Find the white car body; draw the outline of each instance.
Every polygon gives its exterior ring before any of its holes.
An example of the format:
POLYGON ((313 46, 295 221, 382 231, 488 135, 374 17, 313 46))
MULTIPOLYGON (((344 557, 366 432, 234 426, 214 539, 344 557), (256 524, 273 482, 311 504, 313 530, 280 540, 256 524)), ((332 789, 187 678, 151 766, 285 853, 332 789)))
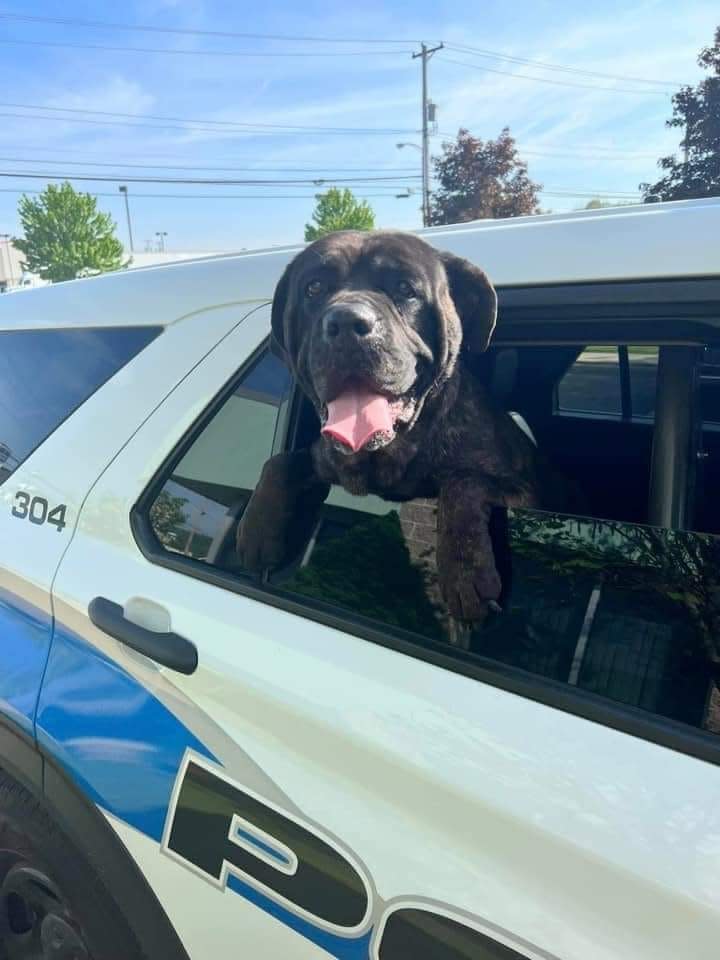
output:
MULTIPOLYGON (((525 958, 571 960, 711 960, 720 943, 720 768, 712 763, 519 695, 152 562, 137 545, 130 514, 155 474, 222 386, 267 338, 273 288, 296 247, 148 268, 44 288, 0 302, 0 330, 150 325, 164 331, 75 411, 0 485, 0 632, 22 611, 23 623, 0 639, 0 715, 29 734, 102 813, 145 875, 192 960, 213 960, 238 951, 265 958, 385 958, 379 946, 388 915, 402 905, 454 918, 525 958), (192 758, 321 838, 352 864, 365 885, 368 910, 353 927, 329 923, 230 866, 216 883, 167 847, 180 768, 192 758), (198 648, 199 668, 187 677, 134 652, 93 625, 87 611, 94 597, 112 598, 132 621, 187 636, 198 648), (65 530, 19 522, 11 512, 18 492, 67 506, 65 530)), ((480 263, 499 287, 719 276, 720 201, 695 201, 424 230, 427 241, 480 263)))

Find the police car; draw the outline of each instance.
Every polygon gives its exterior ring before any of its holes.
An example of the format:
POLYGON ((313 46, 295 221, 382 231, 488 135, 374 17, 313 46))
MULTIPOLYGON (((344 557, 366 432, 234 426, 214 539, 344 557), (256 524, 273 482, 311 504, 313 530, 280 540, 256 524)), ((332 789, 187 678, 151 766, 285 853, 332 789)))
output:
POLYGON ((499 289, 500 319, 484 373, 497 401, 523 418, 539 444, 584 492, 582 516, 512 510, 504 521, 511 560, 509 601, 466 644, 454 644, 433 581, 434 504, 427 501, 399 505, 333 490, 302 556, 289 567, 256 579, 240 569, 234 547, 236 527, 268 456, 304 443, 318 426, 285 367, 268 350, 269 300, 292 249, 275 249, 126 272, 39 289, 0 302, 0 957, 56 960, 236 957, 360 960, 620 960, 715 960, 720 942, 720 345, 720 202, 708 200, 470 224, 424 231, 430 242, 483 265, 499 289))

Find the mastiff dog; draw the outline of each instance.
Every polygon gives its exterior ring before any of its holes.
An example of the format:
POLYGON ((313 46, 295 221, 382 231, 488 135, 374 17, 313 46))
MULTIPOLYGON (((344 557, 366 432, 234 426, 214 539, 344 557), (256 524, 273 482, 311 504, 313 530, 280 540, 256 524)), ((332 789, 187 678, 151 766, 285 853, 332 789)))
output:
POLYGON ((496 322, 497 294, 484 272, 471 262, 437 250, 415 235, 396 232, 340 231, 313 242, 289 264, 276 287, 271 316, 273 349, 283 357, 320 419, 320 433, 309 449, 280 454, 268 460, 238 528, 238 560, 247 570, 258 571, 280 567, 301 550, 333 483, 356 495, 371 493, 392 501, 437 497, 437 574, 449 615, 457 620, 481 623, 502 592, 490 531, 490 517, 494 507, 539 506, 536 446, 508 413, 495 406, 469 361, 487 349, 496 322))

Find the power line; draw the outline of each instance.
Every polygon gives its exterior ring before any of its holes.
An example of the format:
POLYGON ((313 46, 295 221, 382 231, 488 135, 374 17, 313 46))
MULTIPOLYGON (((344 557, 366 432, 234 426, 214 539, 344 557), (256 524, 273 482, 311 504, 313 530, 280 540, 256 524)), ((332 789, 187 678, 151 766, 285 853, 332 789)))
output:
POLYGON ((131 31, 196 36, 206 36, 230 38, 255 39, 278 41, 294 41, 318 43, 348 43, 375 44, 379 43, 398 44, 416 44, 420 42, 417 38, 389 39, 373 38, 369 39, 338 37, 327 37, 239 32, 233 31, 209 30, 120 23, 72 18, 58 18, 6 13, 0 13, 0 19, 23 22, 42 23, 49 23, 66 26, 77 26, 111 30, 131 31))
MULTIPOLYGON (((343 172, 370 173, 385 170, 394 173, 407 173, 416 171, 417 166, 340 166, 332 165, 323 168, 309 166, 287 167, 270 166, 266 167, 250 166, 246 168, 231 166, 209 166, 197 167, 198 170, 243 170, 265 172, 343 172)), ((124 160, 135 163, 147 158, 170 160, 177 160, 177 154, 166 154, 148 153, 142 157, 121 155, 113 165, 125 166, 124 160)), ((98 153, 76 148, 65 148, 53 145, 53 152, 73 154, 85 158, 89 156, 107 157, 107 152, 98 153)), ((3 144, 4 149, 20 151, 28 150, 33 151, 42 150, 43 154, 47 154, 47 150, 34 144, 3 144)), ((160 166, 169 169, 192 169, 189 167, 177 167, 172 164, 161 164, 143 163, 139 166, 149 167, 160 166)), ((45 159, 36 158, 26 160, 31 163, 45 162, 45 159)), ((98 165, 93 161, 87 160, 88 165, 98 165)), ((61 159, 57 161, 46 161, 62 163, 66 162, 61 159)), ((242 162, 253 163, 250 159, 242 162)), ((227 159, 218 156, 218 160, 227 159)), ((239 158, 233 157, 236 163, 239 158)))
POLYGON ((587 89, 602 92, 623 93, 649 96, 653 95, 666 97, 670 94, 664 91, 632 89, 604 86, 599 86, 595 84, 587 84, 570 81, 555 80, 550 78, 533 76, 525 74, 521 74, 478 65, 458 60, 441 55, 441 62, 457 65, 484 72, 507 76, 517 79, 549 84, 559 86, 587 89))
POLYGON ((225 139, 238 136, 258 136, 263 135, 286 136, 305 136, 309 134, 317 136, 366 136, 376 134, 383 136, 415 134, 415 131, 403 130, 385 130, 363 129, 334 130, 330 129, 303 130, 299 128, 279 129, 219 129, 208 127, 175 124, 141 123, 124 120, 102 120, 76 116, 66 117, 2 112, 0 117, 26 120, 36 120, 62 122, 70 124, 82 124, 109 127, 131 127, 148 130, 174 130, 182 132, 198 132, 218 135, 225 139))
POLYGON ((678 88, 683 85, 670 81, 628 76, 589 70, 566 65, 555 64, 526 58, 503 54, 496 51, 465 45, 446 43, 445 47, 461 53, 503 61, 527 65, 547 70, 571 73, 585 76, 624 82, 640 83, 678 88))
POLYGON ((137 122, 146 119, 146 115, 118 114, 109 114, 105 120, 76 115, 84 112, 105 115, 104 111, 85 111, 75 108, 63 108, 17 105, 23 109, 63 111, 72 112, 73 116, 49 116, 34 114, 6 112, 0 113, 0 117, 27 120, 38 120, 111 127, 119 126, 155 130, 175 130, 183 132, 199 132, 219 135, 224 138, 235 136, 254 136, 263 135, 286 136, 311 135, 320 136, 364 136, 373 135, 386 136, 413 135, 417 132, 411 129, 395 128, 352 128, 316 127, 297 125, 266 124, 260 123, 255 124, 230 121, 210 120, 193 122, 180 119, 180 123, 158 123, 155 116, 147 117, 151 122, 137 122), (135 116, 137 120, 110 118, 124 116, 130 117, 135 116), (208 126, 197 126, 198 122, 208 126))
POLYGON ((18 39, 0 38, 0 43, 8 45, 91 50, 107 52, 124 52, 148 54, 163 54, 172 55, 240 58, 320 58, 386 56, 393 56, 413 53, 411 48, 386 50, 350 51, 252 51, 198 50, 138 47, 97 44, 87 44, 52 41, 41 41, 18 39))
POLYGON ((130 119, 134 121, 141 120, 228 127, 243 129, 254 128, 300 132, 362 133, 405 134, 415 134, 414 129, 392 128, 337 127, 331 126, 289 124, 255 123, 207 118, 189 118, 172 116, 145 114, 135 114, 91 109, 87 108, 61 107, 11 102, 0 102, 0 107, 16 109, 39 110, 58 113, 85 114, 102 117, 130 119))
POLYGON ((408 173, 417 168, 413 167, 402 168, 384 167, 350 168, 264 167, 189 166, 185 165, 170 165, 146 163, 132 163, 84 160, 80 161, 9 157, 0 156, 0 162, 40 164, 58 166, 56 165, 123 168, 128 169, 160 169, 165 170, 233 172, 278 173, 316 173, 322 177, 330 177, 338 172, 377 173, 383 170, 388 170, 388 177, 408 173))
MULTIPOLYGON (((132 200, 143 199, 200 200, 219 200, 242 199, 252 200, 263 199, 276 199, 289 200, 308 199, 315 200, 318 193, 278 195, 274 194, 176 194, 132 193, 132 200)), ((414 196, 410 193, 404 194, 382 193, 358 193, 354 196, 364 199, 378 198, 393 199, 404 199, 414 196)), ((45 191, 37 190, 0 187, 0 193, 42 195, 45 191)), ((89 191, 89 195, 96 197, 121 199, 120 194, 89 191)))
MULTIPOLYGON (((169 164, 139 163, 140 158, 134 155, 129 157, 121 155, 111 166, 122 166, 161 167, 167 169, 192 169, 214 171, 243 171, 274 172, 375 172, 383 170, 398 173, 414 172, 417 166, 366 166, 362 167, 334 165, 322 168, 305 166, 291 167, 258 167, 212 166, 192 167, 169 164)), ((570 147, 559 146, 550 150, 526 149, 518 146, 518 152, 523 155, 573 158, 594 154, 600 152, 614 154, 623 157, 655 159, 657 154, 643 152, 605 145, 580 143, 570 147)), ((99 154, 82 150, 52 145, 53 152, 72 154, 86 158, 90 156, 107 156, 105 152, 99 154)), ((4 149, 27 151, 41 150, 36 144, 6 144, 4 149)), ((177 154, 166 154, 148 153, 146 158, 173 160, 177 159, 177 154)), ((452 140, 456 139, 456 134, 442 131, 431 136, 437 139, 452 140)), ((19 162, 40 163, 64 163, 62 159, 56 161, 50 160, 29 158, 19 162)), ((87 160, 85 165, 96 166, 101 164, 94 161, 87 160)), ((42 152, 46 154, 46 150, 42 147, 42 152)))
POLYGON ((395 181, 414 181, 420 179, 420 175, 406 175, 395 177, 378 177, 374 176, 349 178, 265 179, 196 178, 176 178, 125 176, 112 176, 96 174, 57 174, 45 172, 0 171, 0 177, 22 179, 47 179, 107 182, 117 183, 119 181, 130 183, 161 183, 191 185, 240 185, 329 186, 336 183, 350 184, 367 183, 395 183, 395 181))

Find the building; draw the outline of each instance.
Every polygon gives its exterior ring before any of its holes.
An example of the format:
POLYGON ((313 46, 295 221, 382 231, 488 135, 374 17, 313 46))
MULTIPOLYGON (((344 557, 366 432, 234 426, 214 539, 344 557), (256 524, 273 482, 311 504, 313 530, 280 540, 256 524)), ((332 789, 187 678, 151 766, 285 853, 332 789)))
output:
POLYGON ((0 235, 0 292, 5 292, 22 286, 24 276, 22 254, 16 249, 8 235, 0 235))

